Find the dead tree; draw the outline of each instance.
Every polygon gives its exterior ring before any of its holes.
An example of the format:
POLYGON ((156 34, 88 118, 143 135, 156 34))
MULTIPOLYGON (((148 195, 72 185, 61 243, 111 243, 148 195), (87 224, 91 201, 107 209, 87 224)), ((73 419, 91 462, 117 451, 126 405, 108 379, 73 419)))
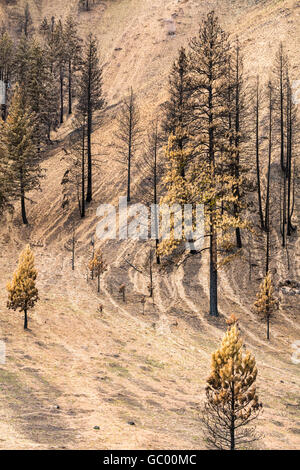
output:
POLYGON ((163 172, 163 164, 160 155, 161 147, 162 149, 163 139, 160 130, 160 126, 158 118, 155 118, 150 124, 144 153, 138 164, 139 171, 142 176, 142 181, 140 186, 142 199, 145 204, 149 205, 153 204, 154 232, 155 236, 156 258, 157 264, 160 264, 160 257, 157 251, 159 240, 159 220, 157 210, 158 212, 159 195, 158 197, 159 190, 159 186, 163 172))
POLYGON ((61 183, 63 186, 63 206, 69 205, 71 207, 76 200, 77 202, 79 211, 82 218, 85 216, 85 207, 86 203, 85 196, 85 190, 87 182, 86 165, 87 167, 86 156, 87 151, 86 146, 86 120, 81 121, 77 120, 74 125, 78 126, 70 137, 69 151, 64 150, 66 154, 63 158, 68 161, 68 166, 61 183))
POLYGON ((130 202, 131 198, 131 182, 132 162, 140 142, 141 131, 140 124, 140 118, 139 109, 137 104, 135 95, 131 87, 128 97, 124 98, 118 118, 118 130, 116 135, 117 139, 117 150, 122 159, 122 162, 127 164, 127 202, 130 202))
POLYGON ((260 122, 260 101, 261 99, 259 87, 259 78, 257 75, 256 87, 256 91, 255 118, 255 138, 256 160, 256 164, 257 186, 258 204, 258 208, 260 220, 260 225, 262 230, 265 229, 263 213, 262 206, 261 183, 260 170, 260 138, 259 134, 260 122))
POLYGON ((266 194, 265 209, 265 218, 264 222, 266 233, 266 274, 268 274, 269 270, 270 246, 270 180, 271 168, 272 146, 272 142, 273 134, 272 136, 273 124, 273 89, 272 84, 269 80, 268 87, 268 95, 269 103, 268 107, 269 119, 269 125, 268 148, 268 159, 267 182, 266 194))

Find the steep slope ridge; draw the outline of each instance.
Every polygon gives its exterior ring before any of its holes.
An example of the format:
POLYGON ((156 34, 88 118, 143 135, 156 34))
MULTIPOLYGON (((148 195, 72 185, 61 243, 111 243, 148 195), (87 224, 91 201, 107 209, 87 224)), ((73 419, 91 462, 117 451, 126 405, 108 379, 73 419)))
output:
MULTIPOLYGON (((111 241, 103 246, 110 270, 105 274, 102 295, 97 297, 95 285, 86 282, 86 263, 90 253, 90 239, 97 223, 96 209, 100 202, 117 203, 117 196, 124 191, 124 168, 116 162, 113 149, 116 109, 127 88, 132 85, 138 93, 145 123, 149 120, 157 105, 165 100, 168 71, 179 46, 197 31, 199 21, 208 8, 215 8, 229 30, 237 29, 245 48, 247 71, 255 77, 258 69, 265 78, 278 44, 273 38, 276 30, 278 40, 289 38, 288 47, 295 64, 295 78, 300 67, 295 54, 298 48, 299 2, 251 2, 197 1, 121 0, 102 2, 90 13, 83 13, 78 17, 83 35, 90 30, 97 34, 105 68, 104 83, 109 109, 93 133, 94 151, 100 155, 101 174, 97 176, 94 202, 89 206, 86 219, 78 222, 75 272, 71 271, 69 246, 71 225, 66 215, 62 214, 60 182, 65 166, 62 160, 64 142, 70 130, 69 120, 59 131, 56 137, 59 142, 47 155, 44 162, 47 174, 41 195, 32 195, 37 202, 29 209, 30 227, 21 227, 17 212, 1 230, 1 250, 0 331, 7 347, 7 362, 0 368, 1 398, 0 413, 1 447, 36 448, 112 448, 193 448, 204 447, 199 414, 211 353, 216 347, 226 327, 224 318, 234 311, 240 318, 242 331, 247 344, 256 355, 259 369, 259 391, 266 408, 258 423, 266 436, 260 447, 297 448, 299 441, 297 427, 299 423, 299 366, 291 361, 292 343, 300 337, 297 298, 285 298, 286 305, 272 326, 272 341, 267 345, 264 330, 250 310, 261 272, 258 267, 254 282, 249 282, 246 262, 241 259, 221 274, 220 299, 222 317, 216 322, 207 316, 207 259, 196 255, 175 271, 154 272, 155 302, 147 301, 144 316, 140 301, 147 292, 147 277, 128 267, 125 261, 127 254, 133 264, 145 265, 149 246, 144 243, 111 241), (6 299, 5 284, 15 266, 18 252, 26 241, 32 242, 37 258, 41 301, 30 318, 31 331, 23 334, 21 317, 4 309, 6 299), (173 16, 177 24, 176 36, 168 36, 165 20, 173 16), (127 302, 123 303, 117 288, 125 281, 127 287, 127 302), (102 315, 97 309, 100 302, 105 307, 102 315)), ((50 15, 63 16, 68 13, 59 1, 32 2, 35 21, 50 15)), ((299 261, 295 244, 291 275, 295 278, 299 275, 299 261)), ((284 271, 286 264, 279 251, 276 263, 284 271)), ((75 3, 68 2, 69 12, 75 3)))

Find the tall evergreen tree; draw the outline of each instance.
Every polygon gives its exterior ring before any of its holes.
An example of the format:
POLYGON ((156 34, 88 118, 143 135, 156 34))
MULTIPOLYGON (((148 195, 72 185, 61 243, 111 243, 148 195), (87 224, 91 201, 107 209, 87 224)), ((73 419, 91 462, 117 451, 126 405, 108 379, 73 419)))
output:
POLYGON ((187 233, 185 235, 182 217, 182 213, 185 204, 193 204, 198 201, 195 195, 195 176, 192 171, 186 172, 184 176, 182 170, 186 166, 191 154, 191 149, 187 147, 181 148, 177 141, 183 141, 183 137, 171 134, 169 138, 165 154, 166 160, 166 168, 163 180, 165 190, 165 194, 160 200, 160 218, 161 232, 170 235, 163 237, 158 246, 157 253, 160 255, 170 255, 183 241, 187 241, 187 233), (164 216, 164 211, 168 211, 173 208, 175 208, 170 218, 164 216))
POLYGON ((285 176, 287 180, 287 205, 286 209, 287 215, 287 236, 290 236, 296 228, 292 225, 292 220, 294 204, 293 194, 292 179, 292 167, 294 162, 295 166, 295 159, 297 139, 296 135, 299 130, 297 119, 297 107, 293 100, 293 96, 289 77, 287 72, 287 106, 286 110, 287 120, 287 134, 286 139, 287 143, 286 160, 286 167, 285 176))
POLYGON ((78 99, 77 112, 81 115, 81 119, 86 119, 87 125, 87 173, 88 177, 87 184, 87 192, 86 201, 89 202, 92 200, 92 150, 91 139, 94 113, 104 107, 105 101, 103 97, 102 86, 102 68, 99 62, 97 44, 96 40, 92 34, 90 34, 87 39, 84 49, 83 58, 81 65, 79 77, 79 95, 78 99))
MULTIPOLYGON (((218 316, 218 302, 217 298, 218 286, 218 243, 217 220, 220 210, 217 204, 220 200, 219 189, 217 188, 218 174, 223 174, 224 154, 225 148, 226 122, 228 122, 228 108, 226 104, 227 91, 229 84, 227 75, 230 47, 227 36, 220 26, 213 10, 202 23, 200 29, 198 37, 192 39, 190 43, 191 52, 190 57, 191 70, 190 70, 193 106, 193 126, 191 131, 193 136, 193 146, 202 166, 203 179, 207 178, 212 185, 211 191, 212 197, 206 205, 209 216, 210 234, 210 315, 218 316)), ((237 181, 231 181, 236 185, 237 181)))
POLYGON ((259 416, 262 406, 258 398, 255 382, 257 377, 257 369, 254 356, 248 351, 243 352, 243 344, 239 334, 237 326, 235 322, 228 330, 223 338, 221 346, 212 356, 212 369, 211 374, 207 381, 206 394, 206 400, 203 415, 203 420, 206 431, 205 437, 209 447, 221 450, 234 450, 245 447, 258 439, 253 426, 247 426, 259 416))
POLYGON ((38 162, 37 150, 33 142, 34 134, 33 116, 32 116, 27 106, 25 108, 19 88, 17 86, 13 99, 9 115, 6 122, 1 121, 0 134, 0 138, 1 146, 8 156, 9 162, 9 167, 12 189, 12 197, 20 199, 21 205, 22 219, 24 224, 28 223, 25 206, 26 194, 29 191, 40 188, 40 180, 42 176, 42 172, 38 162))
MULTIPOLYGON (((181 135, 183 140, 178 141, 179 148, 182 150, 187 143, 186 141, 189 130, 189 124, 192 119, 191 95, 189 71, 189 63, 185 48, 180 48, 178 59, 174 62, 169 79, 169 100, 163 105, 164 113, 163 128, 168 139, 170 134, 176 135, 181 135)), ((182 168, 182 174, 184 177, 185 168, 182 168)))
POLYGON ((24 329, 28 329, 28 319, 27 315, 30 308, 33 308, 38 299, 38 290, 35 283, 37 276, 37 271, 34 265, 34 256, 28 244, 27 246, 20 255, 18 267, 13 276, 12 282, 7 284, 8 296, 7 308, 15 310, 19 309, 21 313, 24 312, 24 329))
POLYGON ((27 90, 28 90, 27 86, 30 75, 30 67, 32 55, 32 41, 23 36, 18 43, 16 48, 15 61, 14 59, 15 79, 18 84, 24 105, 28 103, 27 90))
MULTIPOLYGON (((228 151, 230 162, 230 170, 235 182, 233 189, 235 200, 233 204, 233 214, 237 217, 242 213, 246 205, 246 196, 249 183, 245 175, 249 172, 249 160, 246 153, 246 144, 248 137, 248 122, 246 112, 246 97, 245 82, 243 74, 243 58, 239 41, 237 40, 228 63, 228 78, 229 86, 227 87, 228 105, 228 138, 229 144, 228 151)), ((238 225, 235 230, 236 234, 236 244, 238 248, 242 247, 241 229, 238 225)))

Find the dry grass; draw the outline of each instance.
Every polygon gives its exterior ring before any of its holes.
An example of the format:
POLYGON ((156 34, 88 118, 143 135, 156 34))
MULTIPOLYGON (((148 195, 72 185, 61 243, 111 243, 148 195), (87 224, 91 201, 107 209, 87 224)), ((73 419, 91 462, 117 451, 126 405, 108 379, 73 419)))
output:
MULTIPOLYGON (((0 366, 0 448, 112 448, 116 449, 157 448, 205 448, 198 411, 204 397, 205 380, 209 371, 211 353, 217 347, 226 327, 224 319, 233 312, 239 317, 246 344, 256 355, 259 371, 258 386, 266 410, 258 422, 266 437, 259 444, 260 448, 294 449, 299 448, 299 367, 291 362, 291 343, 300 337, 297 296, 284 299, 283 306, 271 328, 271 343, 265 342, 265 328, 250 310, 263 268, 257 266, 249 283, 247 261, 239 260, 221 274, 220 294, 221 318, 214 322, 207 316, 207 259, 196 256, 168 274, 154 270, 155 304, 147 300, 143 316, 140 300, 147 291, 147 279, 126 265, 124 255, 129 254, 131 262, 146 263, 145 245, 137 242, 111 242, 102 246, 110 269, 104 275, 102 294, 98 297, 95 284, 85 279, 90 238, 96 227, 96 208, 100 202, 117 202, 117 196, 125 192, 124 169, 115 161, 113 150, 116 106, 108 111, 101 126, 96 125, 93 139, 101 170, 95 181, 95 197, 83 222, 78 218, 76 270, 71 272, 70 253, 66 248, 71 236, 69 219, 61 210, 61 180, 65 167, 62 146, 72 126, 69 119, 54 137, 59 141, 47 155, 43 164, 47 171, 42 193, 32 195, 37 203, 29 207, 30 226, 25 228, 20 225, 18 208, 1 229, 0 316, 0 338, 5 340, 7 348, 7 364, 0 366), (29 320, 30 331, 23 333, 21 316, 5 309, 6 298, 5 285, 14 270, 19 251, 27 241, 32 243, 39 272, 40 301, 29 320), (127 283, 127 303, 123 303, 117 287, 123 283, 127 283), (97 312, 98 303, 105 305, 103 315, 97 312)), ((123 0, 111 2, 106 0, 90 14, 82 13, 79 18, 82 35, 92 30, 98 36, 102 59, 105 64, 104 87, 109 105, 117 104, 131 84, 139 94, 144 121, 148 122, 157 105, 165 100, 168 73, 177 49, 196 33, 201 15, 206 12, 208 2, 200 1, 123 0), (164 20, 176 13, 178 31, 174 37, 168 37, 164 20)), ((268 2, 257 5, 253 2, 233 2, 221 0, 209 2, 219 13, 225 26, 232 31, 237 29, 245 48, 246 69, 253 76, 260 70, 264 79, 280 39, 288 38, 287 44, 294 64, 295 79, 299 70, 297 30, 300 10, 298 1, 268 2)), ((299 240, 291 243, 292 268, 287 272, 285 256, 278 252, 274 261, 278 269, 278 277, 299 277, 299 240)), ((68 11, 59 0, 43 1, 32 9, 36 23, 46 15, 65 16, 75 3, 68 2, 68 11)), ((252 259, 260 258, 256 248, 252 259)))

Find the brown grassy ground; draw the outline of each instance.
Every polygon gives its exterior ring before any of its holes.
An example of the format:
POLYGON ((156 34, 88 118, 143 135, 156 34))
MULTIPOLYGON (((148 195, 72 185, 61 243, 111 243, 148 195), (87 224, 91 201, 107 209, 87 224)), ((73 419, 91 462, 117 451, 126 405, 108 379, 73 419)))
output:
MULTIPOLYGON (((204 396, 205 380, 209 371, 211 354, 217 346, 226 328, 225 319, 233 312, 240 317, 241 329, 247 345, 255 354, 259 370, 258 387, 265 409, 257 425, 266 436, 257 446, 261 448, 299 449, 299 366, 291 363, 292 343, 300 338, 299 311, 299 295, 289 296, 282 294, 281 308, 271 327, 271 342, 265 342, 265 325, 258 321, 251 309, 263 271, 259 241, 246 247, 242 257, 221 273, 220 292, 221 318, 213 322, 208 315, 207 255, 191 257, 179 269, 160 272, 155 267, 154 278, 155 293, 154 304, 148 299, 143 316, 140 300, 147 291, 147 277, 128 267, 123 258, 128 255, 133 263, 146 264, 147 245, 137 242, 109 242, 103 246, 109 268, 103 279, 101 296, 97 295, 95 283, 86 281, 86 263, 90 253, 90 238, 97 226, 96 209, 100 202, 117 202, 117 196, 125 193, 124 168, 117 163, 113 150, 116 108, 126 89, 132 85, 139 94, 144 122, 149 120, 157 105, 165 99, 168 73, 178 47, 197 31, 199 21, 210 5, 217 10, 226 28, 237 31, 245 48, 246 70, 252 77, 259 71, 265 79, 280 39, 285 40, 294 64, 294 80, 299 72, 299 2, 294 0, 263 2, 198 1, 124 0, 99 3, 92 13, 79 15, 81 32, 85 35, 90 29, 98 35, 102 59, 105 65, 104 86, 109 105, 117 105, 107 112, 101 127, 96 126, 93 139, 101 170, 96 179, 95 196, 84 221, 78 220, 75 272, 71 270, 69 245, 71 236, 69 219, 61 210, 61 179, 66 165, 62 160, 64 141, 70 131, 70 119, 54 137, 59 141, 47 154, 43 164, 47 171, 41 194, 32 194, 36 204, 28 205, 30 226, 21 227, 18 209, 14 216, 8 216, 1 229, 0 252, 0 339, 5 339, 8 362, 0 367, 0 448, 56 448, 147 449, 204 448, 199 412, 204 396), (6 298, 5 285, 16 265, 18 253, 27 241, 33 245, 39 274, 40 302, 30 316, 30 331, 23 333, 21 316, 5 309, 6 298), (176 14, 177 30, 175 37, 168 36, 164 20, 176 14), (249 249, 256 264, 250 281, 247 261, 249 249), (127 301, 123 303, 117 287, 125 281, 127 287, 127 301), (100 302, 105 306, 103 314, 96 312, 100 302)), ((282 250, 272 250, 276 279, 299 279, 299 240, 295 235, 290 243, 290 270, 282 250)), ((35 23, 45 16, 65 16, 77 2, 44 1, 31 3, 35 23)), ((136 175, 135 198, 138 194, 138 175, 136 175)), ((274 242, 279 235, 274 231, 274 242)))

